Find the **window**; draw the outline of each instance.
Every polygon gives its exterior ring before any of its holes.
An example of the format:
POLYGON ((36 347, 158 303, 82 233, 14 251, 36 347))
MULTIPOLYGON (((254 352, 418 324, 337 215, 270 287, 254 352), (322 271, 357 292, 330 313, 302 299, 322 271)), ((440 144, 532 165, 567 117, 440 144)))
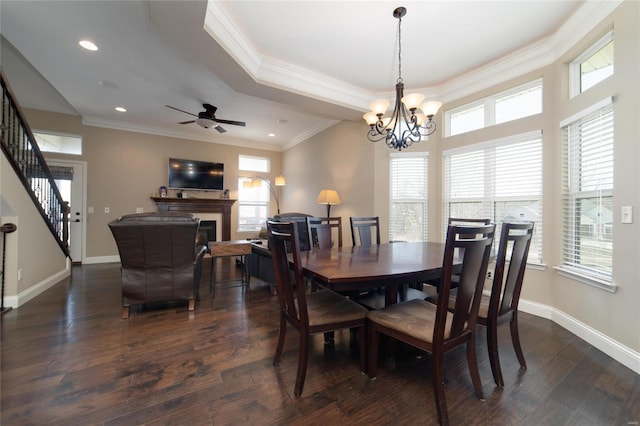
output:
POLYGON ((500 223, 504 221, 535 221, 534 233, 528 258, 530 263, 542 263, 542 140, 540 131, 530 133, 444 152, 445 174, 444 217, 469 218, 489 218, 498 225, 496 239, 499 239, 500 223))
POLYGON ((248 156, 244 155, 239 155, 239 164, 238 168, 240 171, 244 171, 261 172, 266 173, 270 171, 270 162, 268 158, 248 156))
POLYGON ((389 237, 390 241, 427 241, 428 176, 428 157, 426 153, 393 153, 390 158, 390 222, 389 237))
POLYGON ((564 193, 563 262, 562 269, 579 274, 609 285, 612 279, 613 225, 613 203, 614 115, 610 97, 584 112, 561 123, 564 130, 564 164, 563 183, 564 193))
POLYGON ((589 89, 613 74, 614 72, 614 48, 613 31, 610 31, 571 63, 570 66, 571 90, 571 97, 575 96, 589 89))
POLYGON ((452 136, 494 125, 537 114, 542 112, 542 79, 533 81, 472 103, 461 106, 445 113, 446 129, 446 136, 452 136))
POLYGON ((80 155, 82 154, 82 138, 78 136, 48 133, 38 132, 32 132, 41 152, 49 152, 69 154, 80 155))
POLYGON ((239 172, 249 172, 246 177, 238 177, 238 232, 251 232, 260 231, 270 211, 270 193, 268 181, 261 179, 252 179, 253 173, 258 172, 269 172, 270 166, 270 162, 268 158, 239 155, 239 172))

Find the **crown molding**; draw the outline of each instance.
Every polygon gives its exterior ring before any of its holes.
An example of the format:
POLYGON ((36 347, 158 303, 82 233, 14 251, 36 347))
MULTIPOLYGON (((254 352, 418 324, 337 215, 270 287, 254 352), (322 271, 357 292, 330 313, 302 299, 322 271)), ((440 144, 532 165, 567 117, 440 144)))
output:
MULTIPOLYGON (((366 111, 371 100, 379 98, 381 94, 368 91, 301 67, 264 57, 251 45, 214 1, 209 1, 204 25, 205 29, 246 72, 258 83, 281 89, 357 110, 366 111)), ((466 96, 552 64, 583 38, 625 0, 612 0, 610 1, 584 1, 580 7, 553 35, 444 83, 426 90, 436 98, 444 102, 449 102, 466 96)))
POLYGON ((294 138, 289 142, 283 145, 284 150, 288 149, 306 140, 332 126, 340 122, 342 120, 333 120, 329 119, 323 121, 317 125, 311 128, 300 134, 294 138))

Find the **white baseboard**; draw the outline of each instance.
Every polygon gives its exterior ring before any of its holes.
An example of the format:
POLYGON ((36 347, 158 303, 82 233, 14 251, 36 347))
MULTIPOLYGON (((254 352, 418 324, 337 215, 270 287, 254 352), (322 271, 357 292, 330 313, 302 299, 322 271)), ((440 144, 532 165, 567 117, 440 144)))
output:
POLYGON ((121 258, 117 255, 114 256, 104 256, 88 257, 83 260, 83 264, 91 264, 112 263, 119 263, 121 258))
POLYGON ((16 295, 9 296, 5 296, 5 305, 13 308, 17 308, 49 289, 71 275, 71 263, 67 260, 66 268, 48 277, 44 280, 32 286, 26 290, 16 295))
POLYGON ((519 303, 519 310, 537 316, 548 319, 559 325, 603 352, 640 375, 640 353, 633 350, 576 319, 555 308, 534 302, 521 299, 519 303))

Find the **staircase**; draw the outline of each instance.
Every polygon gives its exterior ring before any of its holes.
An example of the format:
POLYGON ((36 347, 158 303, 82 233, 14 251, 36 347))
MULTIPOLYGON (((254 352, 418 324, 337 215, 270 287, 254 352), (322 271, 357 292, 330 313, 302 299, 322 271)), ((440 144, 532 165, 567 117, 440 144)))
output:
POLYGON ((68 203, 63 200, 49 168, 37 144, 30 128, 2 69, 0 68, 2 91, 2 107, 0 127, 1 146, 3 154, 11 165, 55 239, 66 257, 69 257, 69 231, 68 224, 69 210, 68 203))

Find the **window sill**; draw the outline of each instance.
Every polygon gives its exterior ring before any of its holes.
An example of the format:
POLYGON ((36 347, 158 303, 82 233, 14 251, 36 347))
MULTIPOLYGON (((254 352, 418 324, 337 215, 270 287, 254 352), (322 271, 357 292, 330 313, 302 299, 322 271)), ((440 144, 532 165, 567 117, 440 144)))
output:
POLYGON ((594 278, 565 267, 554 267, 558 274, 576 281, 592 286, 611 293, 615 293, 618 287, 610 282, 594 278))

